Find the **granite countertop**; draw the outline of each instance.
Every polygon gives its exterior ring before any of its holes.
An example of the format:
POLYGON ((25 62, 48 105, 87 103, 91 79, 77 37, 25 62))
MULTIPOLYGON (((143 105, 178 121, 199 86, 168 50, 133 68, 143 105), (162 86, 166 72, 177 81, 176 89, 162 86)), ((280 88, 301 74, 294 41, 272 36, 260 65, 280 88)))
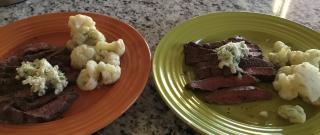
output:
MULTIPOLYGON (((153 53, 156 46, 165 33, 167 32, 177 24, 195 16, 202 15, 212 12, 229 11, 243 11, 258 12, 280 16, 304 25, 317 31, 320 31, 320 0, 314 0, 239 0, 237 1, 229 0, 169 0, 105 0, 32 0, 28 0, 21 3, 4 7, 0 7, 0 26, 5 25, 11 22, 31 16, 54 12, 65 12, 69 11, 90 12, 96 12, 115 17, 124 21, 136 28, 145 38, 149 44, 153 53)), ((111 124, 95 133, 96 134, 137 134, 141 135, 146 134, 181 134, 185 135, 192 134, 196 134, 194 130, 189 127, 172 112, 161 99, 150 77, 149 81, 142 94, 133 106, 125 113, 111 124)))

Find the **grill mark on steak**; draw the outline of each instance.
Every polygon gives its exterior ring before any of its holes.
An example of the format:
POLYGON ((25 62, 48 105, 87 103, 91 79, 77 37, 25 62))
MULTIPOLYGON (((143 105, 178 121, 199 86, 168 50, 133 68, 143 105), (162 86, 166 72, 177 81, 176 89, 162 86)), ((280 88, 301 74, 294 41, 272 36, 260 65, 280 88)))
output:
POLYGON ((208 78, 214 76, 229 76, 233 75, 228 67, 223 67, 223 69, 218 68, 218 66, 212 65, 211 67, 199 68, 195 68, 195 74, 196 74, 198 79, 203 79, 208 78))
POLYGON ((78 96, 78 93, 72 89, 73 88, 68 87, 59 95, 55 99, 40 107, 26 111, 21 110, 13 106, 14 102, 11 101, 0 105, 0 114, 3 118, 11 123, 18 123, 16 124, 23 123, 33 123, 50 121, 59 118, 63 112, 67 111, 66 110, 71 104, 78 96))
POLYGON ((31 110, 32 109, 37 108, 46 104, 57 97, 57 95, 56 95, 52 92, 50 93, 49 93, 43 96, 38 96, 34 95, 29 98, 15 98, 14 101, 15 101, 13 105, 15 107, 18 109, 19 109, 23 111, 31 110))
POLYGON ((215 53, 206 53, 208 54, 198 55, 194 55, 188 54, 190 55, 186 54, 185 57, 185 63, 188 65, 193 65, 200 62, 214 61, 218 60, 217 54, 215 53))
POLYGON ((192 54, 190 55, 199 54, 203 54, 211 53, 215 52, 211 49, 206 48, 203 44, 197 44, 193 42, 190 42, 184 45, 184 54, 192 54))
POLYGON ((245 73, 249 74, 259 79, 260 81, 265 82, 272 82, 274 80, 276 73, 275 69, 272 67, 250 67, 246 69, 245 68, 245 73))
POLYGON ((249 57, 247 58, 241 58, 240 60, 239 67, 243 69, 249 68, 252 67, 273 67, 275 66, 271 63, 259 58, 249 57))
POLYGON ((78 97, 78 93, 69 87, 69 88, 66 88, 61 94, 57 96, 57 98, 47 104, 46 104, 41 107, 31 110, 25 112, 27 115, 33 118, 35 117, 40 118, 41 122, 49 121, 54 119, 60 117, 62 113, 66 111, 74 100, 78 97))
POLYGON ((192 81, 186 85, 186 88, 193 90, 213 91, 214 91, 221 88, 229 87, 242 86, 249 85, 253 84, 257 82, 257 79, 249 75, 244 75, 240 78, 237 76, 220 76, 207 78, 202 80, 192 81))
POLYGON ((201 95, 206 102, 210 103, 223 104, 237 104, 245 102, 250 102, 260 100, 268 100, 272 98, 271 93, 254 86, 242 86, 238 87, 226 88, 219 90, 218 90, 211 92, 207 92, 201 95))

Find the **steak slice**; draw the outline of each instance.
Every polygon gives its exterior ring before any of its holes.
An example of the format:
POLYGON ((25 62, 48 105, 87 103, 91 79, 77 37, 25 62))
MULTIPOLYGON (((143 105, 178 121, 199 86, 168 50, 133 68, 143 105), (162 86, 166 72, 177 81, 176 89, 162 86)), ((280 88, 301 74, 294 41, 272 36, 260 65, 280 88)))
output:
POLYGON ((43 96, 37 96, 37 95, 26 98, 19 99, 15 98, 14 101, 14 102, 13 106, 20 110, 25 111, 37 108, 42 106, 46 104, 57 97, 57 95, 56 95, 52 92, 49 93, 43 96))
POLYGON ((272 67, 250 67, 246 69, 245 68, 245 73, 249 74, 259 79, 260 81, 265 82, 272 82, 274 80, 276 73, 275 69, 272 67))
POLYGON ((220 69, 218 66, 214 65, 210 66, 212 67, 196 68, 195 69, 195 73, 198 79, 203 79, 215 76, 229 76, 233 75, 228 67, 224 66, 223 69, 220 69))
POLYGON ((275 66, 271 63, 264 60, 260 58, 249 57, 247 58, 241 58, 240 60, 239 67, 243 69, 249 68, 252 67, 273 67, 275 66))
POLYGON ((3 96, 0 96, 0 104, 2 102, 11 100, 11 97, 7 95, 3 96))
POLYGON ((67 87, 66 89, 53 100, 52 100, 46 104, 37 108, 32 109, 27 111, 20 110, 20 109, 15 107, 13 101, 5 102, 0 103, 0 115, 2 119, 7 121, 11 123, 29 123, 44 122, 52 120, 59 118, 62 114, 64 112, 68 109, 74 100, 78 97, 78 93, 70 87, 67 87))
POLYGON ((224 77, 226 76, 220 76, 212 77, 201 80, 193 81, 187 84, 186 87, 187 88, 193 90, 213 91, 214 91, 221 88, 231 87, 240 86, 244 86, 253 84, 257 82, 257 79, 249 75, 244 75, 240 78, 237 76, 230 76, 224 77))
POLYGON ((218 59, 218 57, 216 53, 206 53, 208 54, 198 55, 185 55, 185 64, 189 65, 193 65, 200 62, 215 61, 219 60, 218 59))
POLYGON ((211 103, 227 105, 233 104, 237 104, 245 102, 249 102, 263 100, 268 100, 272 98, 271 93, 254 86, 242 86, 238 87, 226 88, 211 92, 207 92, 202 95, 203 98, 206 102, 211 103))
POLYGON ((58 48, 54 46, 46 43, 41 43, 41 42, 39 43, 34 43, 28 44, 24 46, 19 48, 15 51, 14 50, 14 54, 18 56, 18 57, 20 56, 24 56, 36 54, 40 52, 47 52, 45 51, 54 49, 58 48))
POLYGON ((64 90, 64 92, 57 96, 57 98, 48 103, 41 107, 31 110, 25 112, 29 117, 30 115, 30 119, 36 118, 40 119, 40 122, 43 122, 52 120, 57 118, 61 116, 63 112, 65 112, 73 102, 79 95, 77 92, 69 87, 64 90))
POLYGON ((209 53, 213 53, 214 52, 213 49, 210 49, 206 48, 203 44, 199 44, 192 42, 190 42, 184 45, 184 54, 197 55, 201 55, 209 53))

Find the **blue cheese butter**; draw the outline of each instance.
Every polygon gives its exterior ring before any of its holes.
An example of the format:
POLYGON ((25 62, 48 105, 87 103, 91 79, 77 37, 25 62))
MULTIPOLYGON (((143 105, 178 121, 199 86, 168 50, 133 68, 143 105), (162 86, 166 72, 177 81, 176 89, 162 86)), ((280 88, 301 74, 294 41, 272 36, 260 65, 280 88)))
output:
POLYGON ((44 58, 40 60, 38 59, 34 60, 33 62, 25 61, 22 62, 20 67, 16 68, 17 74, 15 79, 22 80, 22 84, 31 86, 31 91, 38 94, 40 96, 45 95, 46 91, 47 91, 49 86, 53 88, 56 95, 57 94, 58 94, 63 91, 63 90, 67 85, 68 83, 64 73, 62 73, 57 65, 53 66, 45 59, 44 58))
POLYGON ((242 72, 242 69, 239 67, 240 59, 249 55, 249 49, 245 43, 245 41, 240 41, 242 42, 230 42, 216 49, 217 54, 219 62, 218 67, 221 69, 225 66, 230 68, 231 73, 238 73, 242 72))

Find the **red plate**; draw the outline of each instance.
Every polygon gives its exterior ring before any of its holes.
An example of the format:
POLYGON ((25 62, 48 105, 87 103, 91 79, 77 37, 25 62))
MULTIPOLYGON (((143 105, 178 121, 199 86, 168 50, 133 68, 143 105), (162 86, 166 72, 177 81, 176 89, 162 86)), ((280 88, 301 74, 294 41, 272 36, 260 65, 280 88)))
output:
MULTIPOLYGON (((122 71, 121 78, 114 85, 108 86, 104 86, 96 90, 89 92, 80 92, 80 96, 71 106, 62 119, 44 123, 15 125, 7 124, 0 124, 0 134, 23 134, 25 135, 30 134, 34 135, 39 134, 53 134, 57 135, 66 134, 90 134, 106 126, 121 115, 123 113, 132 105, 142 92, 147 82, 150 69, 151 58, 149 49, 147 44, 143 37, 132 27, 118 20, 111 17, 98 14, 88 13, 83 13, 93 18, 96 23, 97 28, 103 33, 109 42, 122 38, 126 45, 126 51, 121 59, 121 65, 122 71)), ((79 13, 52 13, 28 18, 23 20, 12 23, 0 28, 0 58, 3 59, 7 57, 10 52, 16 48, 30 43, 45 42, 58 45, 63 46, 70 37, 70 31, 67 25, 68 17, 79 13)))

